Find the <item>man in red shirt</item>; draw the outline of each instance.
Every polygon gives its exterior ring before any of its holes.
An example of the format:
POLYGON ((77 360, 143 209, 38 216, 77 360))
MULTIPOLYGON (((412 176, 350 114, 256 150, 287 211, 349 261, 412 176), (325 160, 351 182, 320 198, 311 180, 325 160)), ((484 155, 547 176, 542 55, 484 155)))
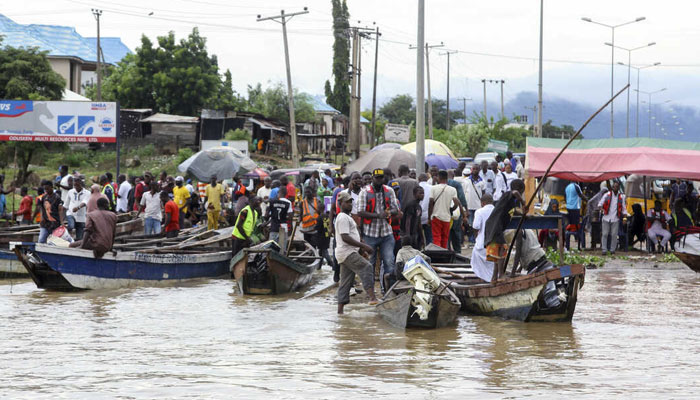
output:
POLYGON ((145 191, 147 191, 146 188, 149 188, 151 183, 152 177, 150 172, 145 172, 143 181, 139 182, 134 189, 134 206, 133 210, 139 212, 141 199, 145 191))
POLYGON ((287 198, 291 201, 294 206, 295 202, 296 194, 296 189, 293 183, 289 182, 287 176, 283 176, 280 178, 280 182, 281 186, 286 186, 287 190, 287 198))
POLYGON ((15 212, 15 216, 22 216, 21 225, 30 225, 32 222, 32 207, 33 201, 32 197, 28 195, 28 187, 22 187, 20 192, 22 197, 20 204, 20 208, 15 212))
POLYGON ((167 239, 168 238, 177 237, 179 230, 179 209, 177 205, 174 201, 169 199, 168 193, 165 191, 161 191, 160 194, 161 201, 164 205, 164 211, 165 219, 163 224, 167 239))

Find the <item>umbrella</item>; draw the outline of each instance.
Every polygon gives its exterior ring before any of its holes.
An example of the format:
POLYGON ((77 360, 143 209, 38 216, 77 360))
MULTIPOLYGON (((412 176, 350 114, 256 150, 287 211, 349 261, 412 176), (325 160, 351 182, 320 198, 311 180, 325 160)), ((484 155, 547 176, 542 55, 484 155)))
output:
MULTIPOLYGON (((456 160, 456 156, 452 152, 446 145, 441 142, 435 140, 429 139, 425 139, 425 154, 447 155, 456 160)), ((401 149, 416 154, 416 142, 412 142, 401 146, 401 149)))
POLYGON ((199 181, 208 181, 214 174, 220 180, 233 178, 237 173, 244 174, 257 169, 257 164, 238 150, 231 147, 214 147, 210 149, 203 150, 193 155, 178 166, 178 170, 184 173, 190 173, 196 177, 199 181))
POLYGON ((429 154, 425 158, 425 162, 430 166, 437 166, 441 170, 455 169, 458 165, 458 161, 446 155, 429 154))
POLYGON ((379 145, 378 145, 369 150, 371 152, 384 149, 399 149, 401 148, 401 144, 397 143, 384 143, 379 145))
POLYGON ((415 155, 403 150, 397 149, 384 149, 375 151, 369 152, 346 166, 346 173, 359 172, 371 172, 377 168, 389 170, 396 173, 401 164, 406 164, 411 167, 416 165, 416 159, 415 155))

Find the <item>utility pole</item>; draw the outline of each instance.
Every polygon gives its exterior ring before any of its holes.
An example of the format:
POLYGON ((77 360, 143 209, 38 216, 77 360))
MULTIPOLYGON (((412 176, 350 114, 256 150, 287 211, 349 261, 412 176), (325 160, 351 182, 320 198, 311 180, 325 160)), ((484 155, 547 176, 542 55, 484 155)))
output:
MULTIPOLYGON (((528 106, 523 107, 526 108, 528 110, 533 111, 533 118, 532 123, 533 127, 536 127, 538 125, 537 120, 537 116, 538 106, 536 105, 532 107, 526 107, 528 106)), ((535 137, 537 137, 537 135, 535 132, 535 137)))
MULTIPOLYGON (((450 100, 450 94, 449 96, 450 90, 450 55, 458 52, 456 51, 448 51, 444 53, 439 54, 447 56, 447 83, 446 106, 446 129, 450 131, 450 106, 449 108, 450 100)), ((466 119, 466 113, 465 116, 466 119)))
POLYGON ((377 141, 376 130, 376 100, 377 80, 378 50, 379 38, 381 35, 377 26, 376 30, 375 35, 376 44, 375 42, 375 54, 374 71, 373 88, 372 111, 372 126, 371 133, 370 148, 376 145, 377 141))
POLYGON ((424 26, 425 0, 418 0, 417 35, 417 63, 416 112, 416 173, 420 174, 425 172, 425 143, 424 104, 424 52, 423 48, 424 44, 424 26))
POLYGON ((359 107, 358 100, 358 80, 357 67, 359 55, 359 31, 356 29, 352 29, 352 35, 353 39, 352 44, 352 65, 351 69, 352 73, 351 86, 350 122, 349 143, 354 159, 359 158, 359 120, 356 119, 357 111, 359 107))
POLYGON ((304 7, 303 11, 287 14, 285 14, 284 10, 281 10, 280 15, 262 18, 258 14, 257 19, 258 22, 269 20, 280 23, 282 26, 285 55, 286 70, 288 93, 290 128, 292 160, 294 167, 299 167, 300 163, 298 152, 295 120, 294 97, 291 75, 287 35, 286 24, 289 20, 295 16, 309 13, 307 7, 304 7))
POLYGON ((96 9, 91 9, 92 12, 96 19, 97 23, 97 45, 96 49, 97 55, 97 61, 96 68, 97 80, 96 101, 102 101, 101 90, 102 73, 101 62, 101 49, 100 22, 100 18, 102 14, 102 10, 96 9))
MULTIPOLYGON (((432 45, 432 46, 425 42, 425 53, 427 76, 427 85, 428 97, 427 101, 428 105, 428 125, 429 135, 430 139, 433 139, 432 109, 431 83, 430 77, 429 54, 429 49, 442 47, 444 46, 442 43, 438 45, 432 45)), ((410 46, 411 49, 415 49, 417 47, 410 46)))
POLYGON ((501 101, 501 118, 503 118, 505 117, 504 110, 504 103, 503 86, 505 81, 501 79, 500 83, 501 101))
POLYGON ((483 112, 487 125, 488 123, 487 113, 486 94, 486 79, 482 79, 483 87, 483 108, 484 108, 483 112))
POLYGON ((466 126, 466 120, 467 116, 466 109, 467 111, 466 102, 468 101, 472 101, 472 99, 470 98, 465 98, 463 97, 457 100, 463 100, 463 107, 464 119, 464 123, 466 126))

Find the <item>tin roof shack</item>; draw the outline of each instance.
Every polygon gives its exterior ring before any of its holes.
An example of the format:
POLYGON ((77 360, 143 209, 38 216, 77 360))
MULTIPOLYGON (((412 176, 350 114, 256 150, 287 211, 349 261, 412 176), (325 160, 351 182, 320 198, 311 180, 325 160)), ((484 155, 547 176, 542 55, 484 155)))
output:
MULTIPOLYGON (((141 123, 150 127, 150 135, 144 135, 144 141, 147 143, 153 143, 160 152, 166 154, 176 154, 180 148, 188 147, 197 150, 200 142, 199 133, 199 117, 192 117, 157 113, 142 120, 141 123)), ((144 130, 149 128, 143 127, 144 130)))
POLYGON ((263 142, 263 153, 270 154, 289 155, 289 135, 286 128, 281 122, 267 118, 260 114, 248 112, 215 110, 204 109, 201 115, 201 141, 220 141, 225 140, 225 135, 227 131, 238 129, 243 129, 249 132, 252 143, 257 144, 261 139, 263 142))
POLYGON ((150 134, 150 124, 142 124, 142 121, 153 114, 152 109, 120 109, 120 136, 126 140, 141 139, 150 134))

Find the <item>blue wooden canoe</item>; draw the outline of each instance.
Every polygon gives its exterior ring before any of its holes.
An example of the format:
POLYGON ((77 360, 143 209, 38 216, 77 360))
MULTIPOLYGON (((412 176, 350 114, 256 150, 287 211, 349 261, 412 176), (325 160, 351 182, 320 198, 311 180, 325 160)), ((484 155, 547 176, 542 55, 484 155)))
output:
POLYGON ((31 250, 28 246, 16 245, 14 251, 29 272, 38 288, 56 290, 113 289, 147 285, 159 285, 200 278, 224 277, 229 271, 231 251, 222 251, 208 252, 186 249, 164 253, 158 253, 138 251, 118 252, 109 252, 99 259, 94 258, 93 251, 40 244, 36 244, 35 249, 31 250))

